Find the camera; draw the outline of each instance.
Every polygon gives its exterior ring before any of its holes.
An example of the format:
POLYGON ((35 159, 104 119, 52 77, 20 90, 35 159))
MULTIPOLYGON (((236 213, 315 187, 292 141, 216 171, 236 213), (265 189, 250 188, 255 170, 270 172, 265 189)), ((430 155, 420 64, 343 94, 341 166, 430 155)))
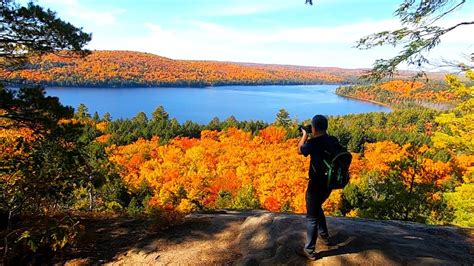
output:
POLYGON ((311 125, 299 125, 298 128, 299 131, 302 131, 304 129, 307 133, 311 133, 312 132, 312 128, 311 125))

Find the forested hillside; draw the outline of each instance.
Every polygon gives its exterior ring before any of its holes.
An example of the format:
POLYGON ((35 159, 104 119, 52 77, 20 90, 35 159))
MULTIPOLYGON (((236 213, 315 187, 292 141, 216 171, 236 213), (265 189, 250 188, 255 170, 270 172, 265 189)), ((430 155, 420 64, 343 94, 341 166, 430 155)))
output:
POLYGON ((354 79, 355 75, 346 75, 343 69, 336 74, 334 70, 311 68, 301 68, 289 66, 230 63, 224 62, 202 61, 174 60, 147 53, 124 51, 95 51, 86 57, 80 58, 63 55, 50 54, 39 59, 32 59, 30 64, 24 69, 12 72, 6 69, 0 69, 0 79, 16 82, 31 82, 45 85, 66 86, 113 86, 122 87, 145 86, 175 86, 180 87, 187 86, 198 87, 207 86, 230 85, 285 84, 304 84, 345 83, 350 78, 354 79))
MULTIPOLYGON (((357 78, 367 70, 324 67, 314 67, 242 63, 206 61, 175 60, 148 53, 125 51, 95 51, 83 58, 69 54, 60 53, 47 55, 40 58, 31 58, 28 65, 20 70, 4 68, 0 68, 0 80, 11 82, 15 85, 26 83, 56 86, 113 87, 135 87, 139 86, 168 87, 195 87, 229 85, 244 85, 333 84, 361 83, 357 78)), ((429 73, 430 77, 437 80, 442 79, 441 73, 429 73)), ((413 72, 401 71, 398 76, 405 77, 413 76, 413 72)))

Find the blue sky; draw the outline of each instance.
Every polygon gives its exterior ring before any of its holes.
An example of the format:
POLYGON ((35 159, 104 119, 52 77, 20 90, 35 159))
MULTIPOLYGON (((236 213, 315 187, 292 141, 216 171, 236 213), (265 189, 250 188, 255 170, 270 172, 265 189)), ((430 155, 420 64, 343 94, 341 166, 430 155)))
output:
MULTIPOLYGON (((376 59, 389 57, 396 54, 397 48, 385 47, 367 51, 361 51, 352 47, 359 38, 374 32, 396 28, 400 26, 393 13, 402 0, 314 0, 315 6, 304 5, 305 0, 110 0, 37 0, 36 3, 56 11, 60 17, 93 34, 93 39, 89 45, 89 49, 108 50, 130 50, 148 52, 175 59, 192 59, 320 66, 332 66, 348 68, 370 67, 376 59)), ((431 59, 438 60, 450 58, 461 59, 464 55, 474 52, 474 34, 473 27, 465 27, 445 37, 441 46, 429 55, 431 59)), ((440 23, 450 25, 462 20, 472 20, 474 9, 474 1, 469 1, 463 8, 440 23)))

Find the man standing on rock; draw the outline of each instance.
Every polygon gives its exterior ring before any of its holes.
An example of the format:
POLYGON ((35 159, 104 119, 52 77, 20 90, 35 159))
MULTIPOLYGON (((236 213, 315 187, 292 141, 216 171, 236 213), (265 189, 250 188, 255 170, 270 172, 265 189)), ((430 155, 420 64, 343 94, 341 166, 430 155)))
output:
POLYGON ((302 251, 303 255, 312 260, 319 259, 315 250, 319 228, 319 235, 322 241, 327 245, 329 244, 329 235, 325 217, 322 207, 322 205, 329 196, 332 190, 328 187, 323 160, 323 152, 325 148, 334 145, 339 145, 338 139, 325 133, 328 127, 328 122, 327 118, 321 115, 317 115, 312 118, 311 127, 312 138, 308 140, 309 128, 300 127, 303 135, 298 144, 298 153, 306 156, 310 155, 309 180, 306 192, 307 224, 307 241, 302 251))

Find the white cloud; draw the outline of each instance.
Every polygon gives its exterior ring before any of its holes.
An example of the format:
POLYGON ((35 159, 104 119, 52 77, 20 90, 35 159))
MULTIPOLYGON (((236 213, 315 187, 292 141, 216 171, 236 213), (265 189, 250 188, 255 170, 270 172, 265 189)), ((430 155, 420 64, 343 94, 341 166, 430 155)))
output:
POLYGON ((372 33, 390 29, 394 29, 398 26, 398 22, 395 20, 385 20, 381 21, 372 21, 329 27, 315 27, 295 28, 281 31, 278 33, 276 41, 281 41, 312 44, 316 43, 323 44, 340 43, 349 44, 353 44, 362 37, 372 33))
MULTIPOLYGON (((272 31, 255 30, 251 31, 199 21, 190 21, 186 29, 167 29, 153 23, 145 23, 144 27, 148 30, 148 34, 138 38, 129 38, 111 41, 96 39, 91 42, 91 48, 104 49, 135 50, 149 52, 176 59, 192 59, 232 61, 311 65, 357 67, 368 65, 355 62, 343 65, 343 61, 347 61, 355 51, 352 47, 356 39, 363 34, 355 29, 360 28, 356 25, 350 25, 346 27, 324 28, 303 28, 283 29, 272 31), (334 46, 330 49, 322 48, 328 44, 334 46)), ((365 33, 370 33, 374 29, 365 26, 365 33)), ((383 23, 378 27, 383 27, 387 23, 383 23)))
MULTIPOLYGON (((297 44, 344 44, 353 45, 357 40, 366 35, 376 32, 389 29, 394 29, 400 24, 395 20, 386 20, 374 22, 364 22, 346 25, 331 27, 302 27, 267 30, 246 30, 233 27, 228 27, 218 24, 199 21, 192 21, 188 24, 194 27, 194 31, 199 31, 199 36, 215 36, 214 42, 218 42, 223 40, 230 41, 241 44, 263 44, 274 43, 297 44)), ((175 34, 180 35, 176 30, 175 34)))
MULTIPOLYGON (((474 34, 466 34, 466 32, 470 32, 474 29, 474 25, 464 25, 466 26, 461 26, 447 33, 443 36, 441 38, 443 42, 445 42, 455 44, 474 44, 474 34)), ((460 17, 462 18, 454 19, 444 20, 437 24, 437 25, 442 27, 447 28, 454 26, 463 21, 468 21, 469 19, 460 17)))
POLYGON ((78 11, 77 9, 68 11, 68 15, 79 19, 83 21, 88 21, 100 26, 108 26, 113 25, 117 22, 117 17, 127 11, 124 9, 115 9, 108 11, 96 11, 87 9, 82 7, 78 11))
POLYGON ((45 5, 49 7, 54 10, 61 9, 62 14, 70 18, 74 19, 81 24, 88 23, 92 24, 96 26, 110 26, 116 24, 118 16, 126 12, 126 9, 119 9, 115 8, 108 10, 98 10, 95 8, 91 8, 80 3, 80 0, 41 0, 40 3, 45 5))
MULTIPOLYGON (((376 58, 389 58, 399 51, 390 46, 363 51, 352 48, 361 37, 380 31, 395 29, 401 27, 397 19, 390 19, 375 21, 370 20, 336 26, 311 26, 295 27, 283 26, 279 23, 266 23, 267 27, 256 27, 251 29, 225 25, 198 20, 189 20, 174 24, 177 26, 163 26, 167 24, 146 23, 142 24, 142 29, 136 28, 137 32, 145 32, 141 37, 129 37, 125 31, 122 35, 107 34, 112 25, 115 29, 120 28, 119 17, 126 9, 108 9, 86 6, 82 0, 37 0, 54 10, 61 11, 60 16, 71 18, 73 23, 84 25, 86 30, 94 31, 94 37, 89 46, 92 49, 134 50, 148 52, 176 59, 193 59, 307 65, 350 67, 370 67, 376 58)), ((294 0, 227 0, 225 1, 216 1, 207 8, 198 9, 194 17, 218 16, 233 16, 252 15, 301 7, 303 2, 294 0)), ((459 29, 444 35, 441 44, 430 53, 431 58, 454 58, 473 51, 474 35, 466 34, 467 30, 459 29)), ((316 5, 321 5, 345 1, 339 0, 318 0, 316 5)), ((457 21, 440 21, 442 26, 454 25, 457 21)), ((460 20, 466 20, 466 16, 456 16, 460 20)), ((368 2, 373 0, 360 0, 368 2)))
MULTIPOLYGON (((147 23, 143 25, 149 33, 139 38, 125 38, 118 40, 99 40, 91 43, 91 47, 97 49, 137 50, 177 59, 213 60, 302 65, 347 67, 351 68, 370 67, 376 59, 393 57, 399 50, 392 47, 385 47, 368 50, 358 50, 352 47, 359 38, 372 33, 385 30, 395 29, 400 26, 398 20, 368 21, 332 27, 304 27, 249 30, 196 20, 188 21, 185 29, 166 28, 153 23, 147 23)), ((441 46, 431 53, 431 57, 439 57, 452 58, 460 45, 473 42, 472 37, 465 34, 462 42, 460 33, 454 33, 445 37, 441 46)))

